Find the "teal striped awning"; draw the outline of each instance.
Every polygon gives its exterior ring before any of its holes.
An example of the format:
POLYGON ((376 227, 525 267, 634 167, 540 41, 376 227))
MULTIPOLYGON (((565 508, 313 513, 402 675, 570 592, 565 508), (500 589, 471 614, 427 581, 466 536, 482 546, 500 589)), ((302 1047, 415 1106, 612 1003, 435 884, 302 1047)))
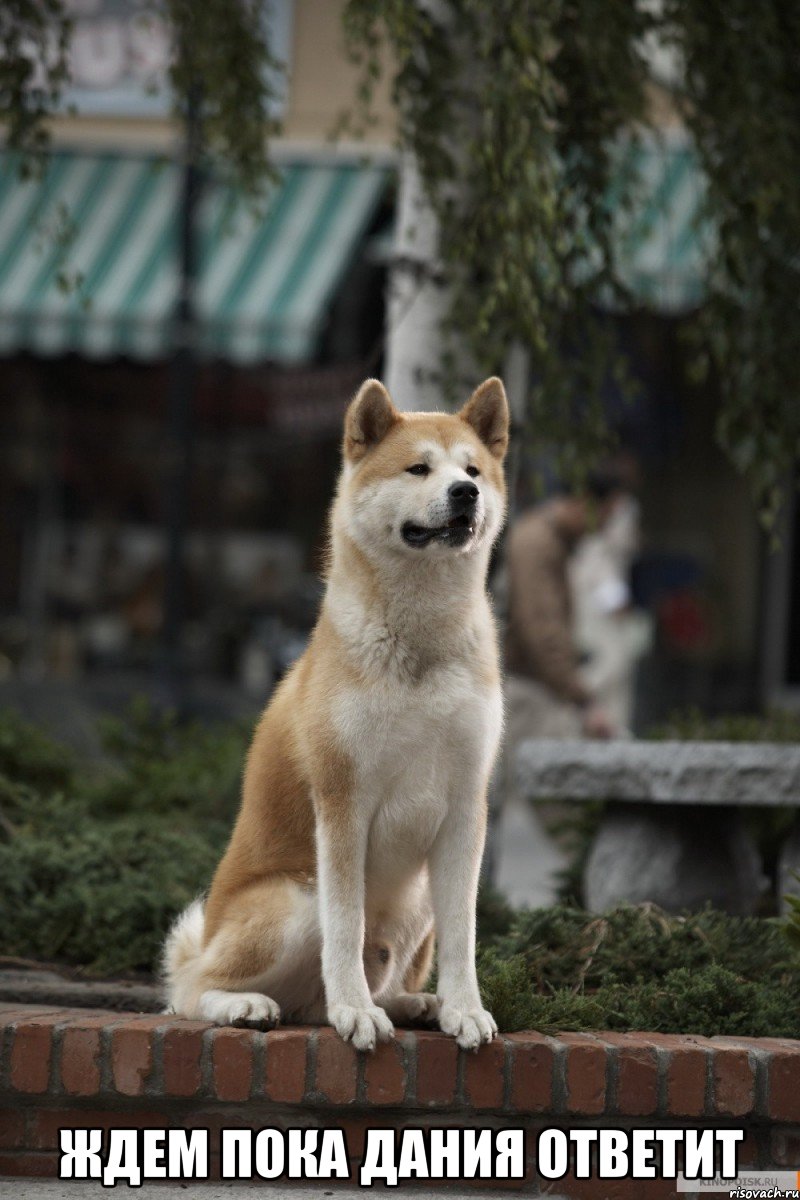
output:
MULTIPOLYGON (((0 156, 0 355, 23 350, 50 355, 73 351, 92 357, 156 358, 170 352, 177 284, 177 223, 181 176, 176 164, 149 158, 57 152, 51 155, 40 178, 24 181, 12 156, 0 156)), ((307 361, 316 353, 332 300, 369 227, 388 184, 388 167, 337 162, 291 162, 282 169, 280 182, 258 209, 218 181, 207 184, 199 210, 198 347, 201 352, 243 363, 270 360, 289 364, 307 361)), ((713 238, 700 220, 704 181, 686 136, 629 140, 620 150, 619 171, 634 176, 633 204, 613 207, 618 266, 634 302, 671 315, 701 304, 713 238)))
MULTIPOLYGON (((170 351, 177 285, 177 243, 180 173, 176 164, 147 158, 58 152, 49 156, 44 172, 34 180, 21 180, 16 160, 7 155, 0 159, 0 355, 21 350, 50 355, 73 351, 91 357, 157 358, 170 351)), ((269 359, 285 363, 306 362, 316 351, 331 302, 368 229, 387 186, 388 168, 334 162, 322 163, 296 162, 282 167, 280 182, 257 207, 231 188, 214 181, 205 186, 198 214, 199 260, 197 299, 200 352, 244 363, 269 359)))

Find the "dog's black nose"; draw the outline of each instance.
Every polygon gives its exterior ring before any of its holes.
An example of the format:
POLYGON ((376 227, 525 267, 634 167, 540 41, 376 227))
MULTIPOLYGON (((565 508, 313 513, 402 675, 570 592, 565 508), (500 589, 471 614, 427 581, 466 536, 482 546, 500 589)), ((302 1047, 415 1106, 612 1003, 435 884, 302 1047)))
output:
POLYGON ((461 481, 451 484, 448 490, 448 494, 452 507, 462 510, 467 510, 472 507, 476 503, 479 493, 478 487, 472 482, 468 481, 461 481))

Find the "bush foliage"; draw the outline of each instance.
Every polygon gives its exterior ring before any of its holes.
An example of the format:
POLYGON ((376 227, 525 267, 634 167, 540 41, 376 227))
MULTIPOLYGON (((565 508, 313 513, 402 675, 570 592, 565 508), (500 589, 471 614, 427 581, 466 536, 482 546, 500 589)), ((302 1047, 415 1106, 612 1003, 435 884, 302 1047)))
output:
POLYGON ((138 702, 124 719, 104 720, 102 730, 106 759, 97 765, 76 764, 68 752, 9 711, 0 715, 0 953, 54 959, 98 973, 152 970, 163 935, 172 917, 206 886, 225 847, 235 809, 247 734, 244 728, 181 726, 138 702))
POLYGON ((786 744, 800 743, 800 714, 788 710, 774 709, 763 714, 749 713, 726 714, 710 717, 695 708, 673 712, 666 721, 650 730, 647 735, 652 740, 721 741, 732 742, 764 742, 786 744))
MULTIPOLYGON (((238 727, 181 726, 138 703, 124 719, 103 722, 104 761, 94 764, 79 763, 62 747, 8 711, 0 719, 0 953, 58 960, 91 974, 151 971, 157 961, 162 939, 172 917, 207 886, 226 842, 235 808, 248 730, 238 727)), ((484 998, 503 1029, 643 1029, 711 1034, 800 1036, 800 960, 779 920, 731 918, 714 910, 675 919, 649 906, 622 908, 599 917, 569 906, 514 913, 495 893, 484 889, 479 908, 479 971, 484 998)))
POLYGON ((686 327, 693 349, 690 375, 714 398, 718 442, 751 487, 765 524, 773 525, 798 454, 800 430, 796 364, 800 231, 797 47, 800 42, 800 6, 792 0, 673 0, 644 4, 588 0, 458 0, 346 0, 344 28, 361 73, 361 97, 368 107, 384 65, 389 61, 400 143, 416 160, 423 186, 441 227, 435 276, 448 284, 442 381, 455 376, 470 357, 489 373, 501 370, 509 346, 519 341, 532 355, 525 431, 537 451, 545 445, 563 475, 577 482, 610 434, 601 399, 611 379, 625 383, 625 358, 602 316, 610 297, 619 311, 631 312, 637 302, 628 289, 620 227, 636 228, 637 172, 623 167, 619 152, 627 144, 647 145, 643 127, 664 122, 651 102, 655 80, 690 132, 702 196, 704 304, 686 327))
POLYGON ((642 1029, 665 1032, 690 1032, 703 1035, 800 1037, 800 960, 790 949, 784 925, 778 919, 737 918, 712 910, 674 918, 651 906, 626 906, 600 916, 567 905, 516 913, 507 908, 502 922, 496 897, 490 900, 488 930, 481 929, 480 975, 484 999, 503 1029, 535 1028, 546 1033, 561 1029, 642 1029))

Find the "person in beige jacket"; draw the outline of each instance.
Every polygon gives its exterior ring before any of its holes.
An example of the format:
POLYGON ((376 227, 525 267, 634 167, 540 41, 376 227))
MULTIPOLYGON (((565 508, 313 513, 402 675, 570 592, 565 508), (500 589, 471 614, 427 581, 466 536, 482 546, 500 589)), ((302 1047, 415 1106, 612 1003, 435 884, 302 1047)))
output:
POLYGON ((622 482, 610 471, 591 476, 586 495, 561 494, 524 513, 511 528, 507 546, 508 625, 505 646, 507 674, 507 743, 514 743, 517 724, 523 737, 612 737, 616 732, 611 718, 595 698, 581 675, 576 647, 569 562, 581 539, 592 529, 604 526, 623 494, 622 482))
POLYGON ((563 494, 523 513, 510 529, 506 550, 506 605, 508 621, 505 643, 505 728, 503 750, 493 788, 487 875, 514 905, 535 906, 555 902, 558 872, 565 866, 564 852, 547 829, 541 813, 530 808, 516 783, 515 758, 520 742, 528 738, 612 737, 618 730, 582 678, 576 646, 569 564, 583 536, 606 522, 624 488, 613 474, 593 477, 587 497, 563 494))

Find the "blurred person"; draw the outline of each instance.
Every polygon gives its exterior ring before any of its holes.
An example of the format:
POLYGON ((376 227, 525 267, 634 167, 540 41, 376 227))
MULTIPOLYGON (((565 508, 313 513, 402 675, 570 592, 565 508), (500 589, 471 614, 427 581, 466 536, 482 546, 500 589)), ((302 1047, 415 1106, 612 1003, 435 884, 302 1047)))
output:
POLYGON ((590 531, 605 526, 625 488, 617 474, 610 471, 592 475, 585 495, 562 493, 523 513, 511 527, 507 541, 505 581, 508 624, 505 645, 505 730, 502 754, 493 786, 486 873, 513 906, 537 907, 556 901, 558 875, 566 865, 565 853, 548 830, 540 812, 528 805, 515 782, 515 758, 520 743, 527 738, 610 738, 618 729, 581 674, 575 636, 572 591, 569 570, 571 557, 590 531))
POLYGON ((591 474, 585 494, 561 493, 524 513, 510 529, 507 552, 508 624, 505 649, 506 669, 507 745, 512 746, 522 737, 612 737, 618 728, 581 672, 575 636, 573 596, 569 562, 588 533, 604 529, 625 491, 619 472, 609 469, 591 474))
POLYGON ((575 617, 575 637, 581 661, 581 678, 618 731, 631 730, 636 666, 651 645, 652 621, 648 614, 633 606, 630 579, 632 563, 639 550, 641 539, 639 502, 632 493, 619 496, 604 527, 586 536, 579 545, 570 563, 570 577, 575 617))

